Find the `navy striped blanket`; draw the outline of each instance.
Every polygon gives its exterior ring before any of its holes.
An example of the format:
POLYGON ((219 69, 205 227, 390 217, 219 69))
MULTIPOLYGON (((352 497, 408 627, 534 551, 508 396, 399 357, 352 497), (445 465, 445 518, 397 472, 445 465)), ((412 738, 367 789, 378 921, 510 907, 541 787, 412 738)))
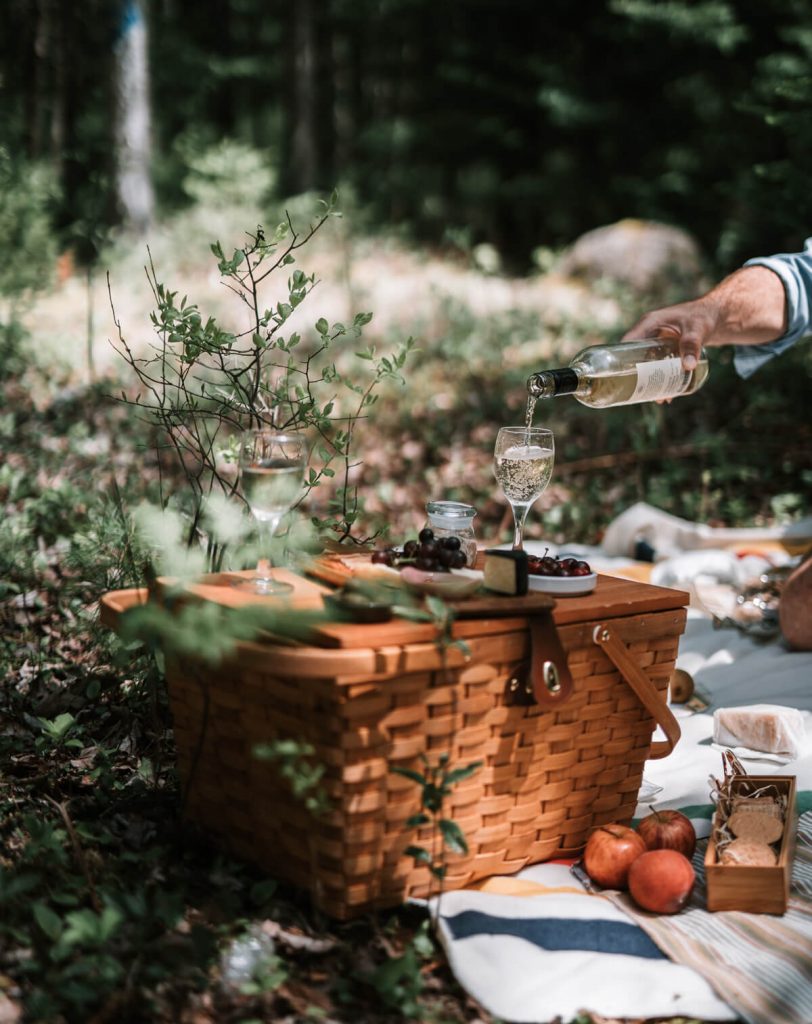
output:
MULTIPOLYGON (((657 916, 636 910, 625 893, 588 894, 571 871, 571 862, 552 862, 534 866, 511 878, 492 878, 473 889, 443 894, 438 928, 452 968, 461 985, 493 1015, 512 1024, 543 1024, 561 1019, 566 1022, 584 1011, 615 1018, 685 1017, 708 1021, 744 1021, 748 1024, 812 1024, 812 813, 811 809, 800 816, 790 908, 784 916, 706 912, 702 860, 706 843, 700 841, 694 863, 698 879, 690 904, 677 916, 657 916)), ((710 807, 706 817, 693 820, 699 836, 708 836, 710 807)), ((801 807, 812 806, 812 793, 803 793, 801 807)))

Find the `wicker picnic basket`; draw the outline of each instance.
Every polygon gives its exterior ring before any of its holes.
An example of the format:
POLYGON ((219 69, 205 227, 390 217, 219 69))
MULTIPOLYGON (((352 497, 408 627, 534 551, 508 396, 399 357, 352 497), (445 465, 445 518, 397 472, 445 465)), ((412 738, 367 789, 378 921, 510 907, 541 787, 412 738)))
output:
MULTIPOLYGON (((231 660, 214 668, 193 658, 169 658, 166 671, 186 816, 208 829, 222 847, 311 892, 314 903, 328 914, 343 919, 430 893, 432 874, 403 853, 408 845, 432 846, 432 834, 405 825, 420 808, 419 786, 391 770, 394 766, 422 770, 421 754, 432 763, 443 753, 456 768, 480 761, 483 766, 455 786, 443 813, 464 831, 470 853, 449 855, 445 888, 457 888, 494 874, 512 874, 527 865, 580 852, 594 825, 632 818, 646 758, 668 754, 680 734, 665 698, 686 616, 686 593, 603 576, 592 594, 552 602, 497 598, 497 608, 460 618, 453 627, 470 651, 438 646, 433 625, 396 620, 374 625, 331 625, 316 633, 313 644, 241 643, 231 660), (322 781, 330 809, 317 817, 308 811, 274 764, 253 755, 256 745, 287 738, 309 743, 325 769, 322 781), (553 645, 568 685, 562 688, 540 680, 550 664, 553 645), (659 721, 666 739, 652 745, 652 734, 659 721)), ((119 591, 102 598, 102 619, 115 629, 127 608, 146 598, 143 591, 119 591)), ((297 595, 304 604, 321 599, 320 586, 297 580, 297 595)), ((237 589, 215 586, 199 596, 233 602, 237 589)))

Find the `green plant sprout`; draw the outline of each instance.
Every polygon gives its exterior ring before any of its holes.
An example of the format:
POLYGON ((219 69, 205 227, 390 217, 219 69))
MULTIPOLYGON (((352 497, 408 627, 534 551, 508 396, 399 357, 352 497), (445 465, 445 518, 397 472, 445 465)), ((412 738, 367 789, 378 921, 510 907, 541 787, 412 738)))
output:
POLYGON ((74 716, 67 712, 58 715, 54 720, 38 719, 43 735, 37 741, 38 748, 46 744, 57 748, 66 745, 82 747, 82 743, 78 739, 68 740, 68 737, 77 723, 74 716))

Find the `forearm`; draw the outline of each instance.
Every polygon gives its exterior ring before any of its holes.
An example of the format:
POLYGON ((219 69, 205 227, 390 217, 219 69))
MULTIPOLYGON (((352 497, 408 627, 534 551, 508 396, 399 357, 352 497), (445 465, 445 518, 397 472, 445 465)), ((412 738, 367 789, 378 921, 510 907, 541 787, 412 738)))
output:
POLYGON ((773 341, 785 334, 787 330, 786 297, 784 287, 778 275, 766 267, 752 266, 740 269, 722 281, 697 302, 708 306, 712 328, 704 340, 707 346, 762 344, 773 341))

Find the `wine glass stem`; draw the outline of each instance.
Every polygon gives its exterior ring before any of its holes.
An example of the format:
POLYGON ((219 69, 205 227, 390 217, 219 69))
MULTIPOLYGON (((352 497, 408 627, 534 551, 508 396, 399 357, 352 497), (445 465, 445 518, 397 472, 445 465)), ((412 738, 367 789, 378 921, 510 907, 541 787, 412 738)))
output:
POLYGON ((514 537, 512 546, 513 550, 523 550, 523 530, 525 521, 529 507, 528 505, 511 505, 514 521, 514 537))
POLYGON ((272 542, 278 528, 281 516, 276 516, 257 518, 260 555, 257 562, 255 573, 257 583, 261 585, 270 585, 273 581, 271 550, 272 542))

